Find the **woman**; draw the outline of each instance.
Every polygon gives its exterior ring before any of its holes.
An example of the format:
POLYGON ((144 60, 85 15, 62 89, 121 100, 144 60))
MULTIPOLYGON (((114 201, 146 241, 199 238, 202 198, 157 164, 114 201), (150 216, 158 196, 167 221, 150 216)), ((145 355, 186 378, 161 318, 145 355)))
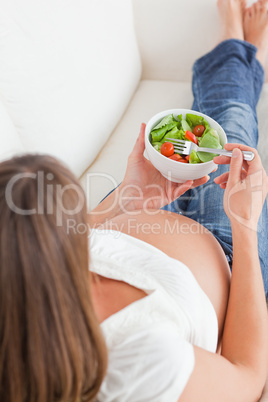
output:
POLYGON ((92 226, 102 224, 102 232, 91 232, 91 269, 99 276, 92 283, 93 302, 106 339, 109 353, 108 371, 99 394, 99 401, 126 401, 253 401, 260 397, 267 373, 267 313, 263 285, 268 296, 268 229, 267 206, 263 206, 268 184, 266 175, 256 151, 254 161, 243 163, 241 151, 257 146, 258 137, 256 108, 263 82, 263 66, 267 57, 268 33, 268 20, 265 1, 260 1, 246 11, 244 1, 222 0, 218 4, 223 27, 222 42, 211 52, 195 63, 193 79, 194 109, 209 115, 221 124, 228 136, 227 150, 234 150, 232 160, 221 156, 213 159, 219 166, 214 183, 208 183, 189 191, 164 209, 168 211, 155 211, 197 183, 170 186, 142 156, 144 148, 144 127, 129 160, 126 176, 122 184, 97 207, 91 219, 92 226), (155 192, 152 184, 158 183, 166 192, 155 192), (196 220, 212 231, 214 236, 196 224, 196 220), (232 266, 232 279, 230 283, 229 266, 232 266), (209 298, 204 300, 202 290, 209 298), (195 277, 190 279, 189 270, 195 277), (227 166, 230 162, 230 174, 227 166))
POLYGON ((263 280, 267 291, 267 214, 263 204, 268 188, 268 180, 257 152, 252 162, 243 163, 241 151, 257 144, 256 106, 263 81, 263 65, 266 54, 268 19, 262 0, 245 12, 243 2, 235 0, 220 0, 219 6, 224 28, 224 42, 195 64, 193 83, 195 102, 193 108, 210 115, 224 127, 230 143, 225 148, 233 151, 232 159, 217 156, 220 174, 211 187, 206 178, 180 185, 168 183, 143 157, 144 143, 144 125, 130 158, 123 183, 100 204, 90 216, 91 226, 102 230, 91 230, 90 253, 91 274, 88 278, 87 231, 70 230, 69 219, 74 219, 77 228, 87 222, 84 198, 78 183, 68 170, 49 157, 29 156, 14 159, 0 164, 0 330, 0 401, 11 402, 91 401, 97 396, 98 401, 253 401, 260 397, 267 373, 267 316, 263 280), (105 379, 106 353, 99 322, 108 348, 108 363, 105 379), (165 212, 158 209, 174 200, 165 212), (224 188, 224 206, 229 222, 221 206, 223 195, 224 188), (196 220, 177 214, 183 211, 196 220), (228 261, 232 266, 231 281, 228 261), (230 174, 225 166, 230 162, 230 174), (207 230, 206 226, 212 229, 214 236, 207 230), (246 130, 240 123, 247 123, 246 130))

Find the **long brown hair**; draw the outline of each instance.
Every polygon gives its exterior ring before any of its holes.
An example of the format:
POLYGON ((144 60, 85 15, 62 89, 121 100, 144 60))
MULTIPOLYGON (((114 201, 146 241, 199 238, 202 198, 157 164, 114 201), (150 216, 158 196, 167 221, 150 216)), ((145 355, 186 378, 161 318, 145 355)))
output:
POLYGON ((71 172, 52 157, 41 155, 25 155, 0 163, 0 402, 63 402, 92 401, 97 394, 106 370, 106 347, 94 312, 90 295, 89 273, 88 232, 86 226, 86 206, 84 194, 78 182, 71 172), (68 221, 71 217, 77 226, 68 231, 68 221))

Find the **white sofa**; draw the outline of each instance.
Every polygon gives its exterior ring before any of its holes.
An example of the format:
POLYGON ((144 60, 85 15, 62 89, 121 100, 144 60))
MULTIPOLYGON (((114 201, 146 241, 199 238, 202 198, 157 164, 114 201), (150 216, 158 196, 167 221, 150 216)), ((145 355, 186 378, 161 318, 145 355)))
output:
MULTIPOLYGON (((190 107, 192 102, 191 81, 191 68, 195 59, 213 48, 219 33, 219 25, 215 0, 126 0, 42 0, 37 2, 33 0, 0 0, 0 160, 26 152, 50 153, 65 162, 80 178, 87 195, 89 208, 94 208, 104 195, 122 180, 129 154, 136 140, 141 122, 147 122, 151 116, 160 111, 171 108, 190 107)), ((260 133, 260 152, 268 171, 268 119, 267 115, 268 99, 268 84, 265 84, 258 109, 260 133)))
MULTIPOLYGON (((192 100, 191 83, 191 68, 195 59, 214 47, 219 33, 219 25, 215 0, 100 0, 49 0, 38 2, 31 0, 0 0, 0 113, 1 159, 23 152, 37 152, 53 154, 67 164, 80 179, 87 194, 89 207, 93 208, 105 194, 122 180, 128 156, 136 140, 141 122, 147 122, 152 115, 162 110, 179 107, 191 107, 192 100)), ((267 136, 268 120, 266 114, 268 102, 268 84, 264 88, 258 110, 260 126, 260 151, 268 169, 267 136)))

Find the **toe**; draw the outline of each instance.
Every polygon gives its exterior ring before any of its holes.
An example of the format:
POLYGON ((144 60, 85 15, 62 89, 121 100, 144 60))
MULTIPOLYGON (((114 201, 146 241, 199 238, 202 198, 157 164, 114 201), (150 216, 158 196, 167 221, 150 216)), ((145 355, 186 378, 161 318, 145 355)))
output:
POLYGON ((257 4, 258 2, 258 11, 263 11, 263 10, 265 6, 264 1, 262 0, 258 0, 257 4))
POLYGON ((263 11, 265 6, 265 4, 264 0, 259 0, 255 3, 256 5, 256 10, 258 13, 263 11))
POLYGON ((242 1, 241 6, 242 12, 245 13, 247 8, 246 5, 246 1, 244 1, 246 0, 242 1))
POLYGON ((253 5, 251 7, 247 8, 246 13, 247 18, 251 18, 253 14, 254 10, 253 5))
POLYGON ((246 18, 249 20, 252 16, 253 11, 251 7, 248 9, 247 8, 246 14, 246 18))
POLYGON ((260 6, 259 2, 255 2, 252 6, 252 12, 256 14, 257 14, 260 6))

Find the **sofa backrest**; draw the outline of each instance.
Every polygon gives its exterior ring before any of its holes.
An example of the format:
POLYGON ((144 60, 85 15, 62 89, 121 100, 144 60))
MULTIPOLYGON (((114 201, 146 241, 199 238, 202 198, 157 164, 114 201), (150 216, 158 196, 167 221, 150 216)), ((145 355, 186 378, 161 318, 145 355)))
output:
MULTIPOLYGON (((123 114, 135 90, 140 78, 141 66, 133 24, 131 0, 47 0, 43 1, 25 0, 0 0, 0 99, 18 135, 18 139, 25 151, 51 154, 66 162, 79 177, 97 155, 123 114)), ((0 137, 1 145, 5 140, 5 131, 0 119, 0 137)))
MULTIPOLYGON (((217 0, 133 0, 135 26, 140 50, 143 68, 143 79, 166 80, 172 80, 186 82, 191 81, 192 71, 192 66, 195 60, 203 55, 212 49, 220 38, 220 22, 217 9, 217 0)), ((254 0, 247 0, 248 5, 252 4, 254 0)), ((268 80, 268 64, 266 70, 266 76, 268 80)))

